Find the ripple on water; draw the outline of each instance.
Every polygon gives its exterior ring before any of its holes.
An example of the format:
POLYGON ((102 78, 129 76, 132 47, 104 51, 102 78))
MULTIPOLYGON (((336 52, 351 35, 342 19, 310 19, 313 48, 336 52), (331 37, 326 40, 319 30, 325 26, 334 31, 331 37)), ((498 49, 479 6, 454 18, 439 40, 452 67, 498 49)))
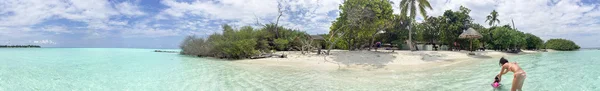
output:
MULTIPOLYGON (((397 71, 386 73, 379 73, 368 71, 342 70, 322 70, 311 68, 241 64, 229 61, 215 61, 216 59, 208 59, 184 56, 166 53, 155 53, 150 49, 146 49, 58 48, 51 49, 42 48, 25 50, 7 49, 0 49, 0 90, 12 91, 17 90, 177 90, 223 90, 227 91, 250 90, 423 90, 427 91, 448 90, 469 91, 494 90, 488 85, 493 81, 493 77, 500 71, 497 59, 481 60, 470 61, 443 67, 435 67, 431 69, 420 71, 397 71)), ((600 68, 599 64, 596 60, 600 51, 578 51, 574 52, 554 52, 507 57, 512 62, 518 62, 528 74, 523 90, 600 90, 597 86, 600 86, 600 70, 594 70, 600 68)), ((503 76, 503 90, 509 89, 512 84, 508 80, 512 79, 512 72, 503 76)))

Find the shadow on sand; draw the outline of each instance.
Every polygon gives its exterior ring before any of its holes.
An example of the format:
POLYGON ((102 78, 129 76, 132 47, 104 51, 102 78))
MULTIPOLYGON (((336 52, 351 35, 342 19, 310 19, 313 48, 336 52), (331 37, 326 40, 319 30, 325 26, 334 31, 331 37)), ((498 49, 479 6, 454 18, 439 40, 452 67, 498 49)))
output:
MULTIPOLYGON (((396 59, 397 53, 395 52, 372 51, 371 51, 342 51, 344 52, 339 52, 332 54, 334 55, 330 61, 334 63, 337 63, 340 69, 344 66, 350 68, 356 67, 361 69, 370 70, 385 68, 388 64, 397 60, 404 60, 402 59, 396 59)), ((447 59, 450 55, 443 53, 428 51, 413 51, 415 52, 402 53, 399 55, 416 56, 420 56, 421 60, 429 62, 438 61, 455 61, 447 59)), ((492 57, 487 55, 489 52, 479 51, 475 52, 474 51, 475 55, 468 55, 469 51, 461 51, 460 53, 472 58, 479 58, 483 59, 492 58, 492 57)))
POLYGON ((476 52, 471 52, 475 54, 476 55, 467 55, 468 57, 475 58, 480 58, 484 59, 488 58, 492 58, 493 57, 486 55, 489 53, 486 51, 474 51, 476 52))
POLYGON ((347 67, 354 66, 358 66, 366 70, 379 69, 383 68, 389 63, 393 61, 396 57, 390 52, 385 52, 365 51, 349 51, 347 52, 341 52, 334 54, 333 61, 337 62, 339 66, 344 65, 347 67))

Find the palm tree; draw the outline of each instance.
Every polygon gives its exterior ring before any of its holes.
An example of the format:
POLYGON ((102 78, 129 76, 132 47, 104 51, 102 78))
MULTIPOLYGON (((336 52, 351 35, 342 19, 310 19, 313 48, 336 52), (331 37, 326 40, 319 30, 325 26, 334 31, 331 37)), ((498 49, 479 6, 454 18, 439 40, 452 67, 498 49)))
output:
MULTIPOLYGON (((432 8, 430 4, 427 0, 402 0, 400 3, 401 14, 402 16, 406 16, 407 14, 411 15, 408 17, 412 20, 415 20, 416 14, 417 9, 418 9, 421 15, 425 18, 427 17, 427 13, 426 9, 429 8, 431 11, 432 9, 432 8)), ((409 41, 410 41, 409 45, 412 51, 413 50, 414 50, 412 42, 412 27, 411 29, 409 25, 409 41)))
MULTIPOLYGON (((498 16, 498 11, 497 13, 494 9, 490 14, 490 15, 487 16, 486 22, 488 22, 490 26, 495 26, 497 25, 493 25, 501 22, 499 20, 498 18, 499 14, 498 16)), ((490 35, 490 39, 493 40, 491 36, 492 36, 492 32, 491 31, 492 29, 490 28, 489 32, 490 31, 488 35, 490 35)), ((485 42, 484 44, 484 50, 485 48, 485 42)))
POLYGON ((490 15, 487 16, 486 22, 488 22, 491 27, 493 24, 501 23, 500 22, 498 19, 498 15, 499 17, 498 13, 498 11, 497 13, 494 9, 490 14, 490 15))

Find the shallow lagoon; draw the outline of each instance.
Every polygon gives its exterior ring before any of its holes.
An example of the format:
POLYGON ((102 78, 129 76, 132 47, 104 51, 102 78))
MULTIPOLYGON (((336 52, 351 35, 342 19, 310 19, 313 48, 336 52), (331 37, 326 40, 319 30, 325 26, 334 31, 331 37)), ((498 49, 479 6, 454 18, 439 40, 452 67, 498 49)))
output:
MULTIPOLYGON (((13 49, 0 49, 0 90, 10 91, 21 90, 154 90, 184 90, 188 91, 205 90, 427 90, 446 90, 471 91, 494 90, 489 84, 493 81, 493 77, 499 72, 499 68, 497 59, 467 61, 451 66, 421 71, 381 73, 341 70, 324 70, 304 69, 285 67, 261 66, 241 64, 229 61, 214 61, 215 59, 206 59, 179 55, 175 53, 157 53, 150 49, 102 48, 40 48, 34 49, 17 48, 13 49)), ((600 50, 583 50, 568 52, 552 52, 508 57, 509 60, 518 62, 528 74, 523 90, 586 90, 595 91, 600 90, 600 62, 600 50)), ((499 90, 509 90, 512 83, 507 80, 512 80, 512 72, 502 77, 506 81, 501 83, 505 86, 499 90)))

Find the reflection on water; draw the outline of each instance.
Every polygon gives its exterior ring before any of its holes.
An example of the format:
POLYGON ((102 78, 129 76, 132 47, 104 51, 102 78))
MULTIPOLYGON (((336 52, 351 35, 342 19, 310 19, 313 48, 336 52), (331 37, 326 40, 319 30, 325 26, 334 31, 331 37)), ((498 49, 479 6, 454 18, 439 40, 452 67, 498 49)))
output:
MULTIPOLYGON (((493 81, 493 77, 500 72, 497 59, 468 61, 459 64, 422 71, 392 72, 384 73, 365 71, 304 69, 303 68, 241 64, 229 61, 213 61, 219 59, 205 59, 178 55, 171 53, 156 53, 149 49, 114 49, 92 48, 43 48, 39 49, 0 49, 0 90, 12 91, 17 90, 424 90, 429 91, 434 90, 466 90, 471 91, 494 90, 489 84, 493 81)), ((600 73, 597 58, 600 51, 586 51, 546 53, 509 57, 508 60, 518 62, 528 74, 523 90, 599 90, 600 73)), ((503 76, 504 81, 501 90, 509 90, 512 83, 508 81, 513 76, 503 76)))

